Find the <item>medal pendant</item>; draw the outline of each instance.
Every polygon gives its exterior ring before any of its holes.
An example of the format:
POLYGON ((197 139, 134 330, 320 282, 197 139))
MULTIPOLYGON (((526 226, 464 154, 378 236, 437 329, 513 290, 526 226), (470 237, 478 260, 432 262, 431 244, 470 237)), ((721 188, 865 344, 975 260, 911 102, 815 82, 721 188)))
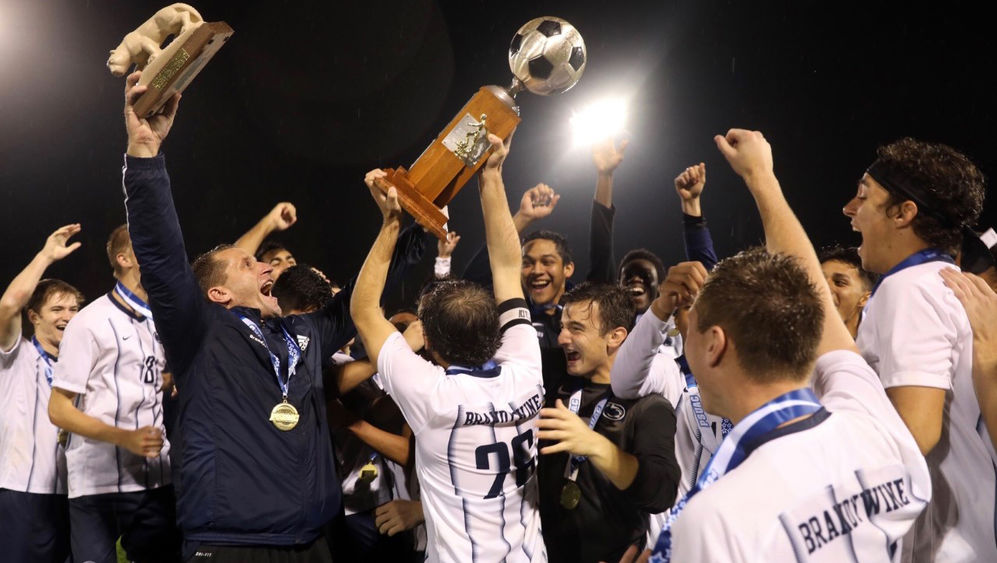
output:
POLYGON ((299 420, 300 416, 296 408, 285 400, 278 404, 272 409, 269 420, 281 431, 288 431, 295 428, 299 420))
POLYGON ((362 467, 360 473, 360 479, 367 482, 373 481, 377 477, 378 473, 376 466, 371 463, 368 463, 362 467))
POLYGON ((576 482, 568 480, 564 485, 561 492, 560 503, 562 507, 568 510, 572 510, 578 507, 581 497, 581 491, 576 482))
POLYGON ((65 448, 68 443, 69 432, 63 429, 59 429, 57 440, 60 445, 65 448))

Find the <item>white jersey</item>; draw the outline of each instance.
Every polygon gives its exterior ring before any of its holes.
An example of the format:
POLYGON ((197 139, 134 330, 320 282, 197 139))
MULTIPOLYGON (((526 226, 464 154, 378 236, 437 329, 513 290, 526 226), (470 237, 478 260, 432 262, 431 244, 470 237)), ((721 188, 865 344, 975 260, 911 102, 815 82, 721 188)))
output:
POLYGON ((995 467, 972 382, 972 331, 963 307, 938 274, 941 269, 954 266, 945 262, 933 261, 906 268, 886 277, 869 301, 858 332, 857 343, 867 361, 877 372, 884 387, 919 386, 946 389, 941 442, 927 456, 934 487, 933 501, 904 542, 916 560, 955 561, 997 561, 997 542, 995 538, 995 467))
POLYGON ((537 457, 535 422, 544 399, 539 345, 534 327, 524 323, 511 325, 504 333, 494 361, 498 365, 488 371, 445 370, 413 353, 400 333, 393 334, 385 341, 378 358, 378 368, 386 390, 395 400, 416 437, 416 463, 428 533, 427 561, 465 562, 502 560, 511 562, 546 561, 546 551, 540 531, 537 483, 535 472, 537 457))
POLYGON ((58 428, 51 423, 48 414, 48 406, 51 390, 46 374, 48 365, 33 343, 20 336, 10 351, 0 351, 0 488, 13 491, 44 494, 67 494, 65 453, 58 441, 58 428))
MULTIPOLYGON (((615 397, 634 399, 655 393, 661 394, 674 405, 676 415, 675 456, 681 472, 676 499, 680 499, 690 490, 731 427, 730 421, 706 412, 702 405, 697 385, 694 380, 683 375, 676 361, 676 352, 681 349, 681 336, 673 337, 670 345, 665 336, 675 328, 672 320, 662 321, 649 310, 639 320, 618 352, 611 371, 611 384, 615 397)), ((648 544, 653 545, 665 521, 667 512, 650 515, 648 544)))
POLYGON ((771 433, 741 464, 692 497, 672 527, 672 561, 884 562, 895 562, 900 558, 899 542, 932 496, 928 468, 918 446, 887 398, 874 372, 856 353, 840 350, 824 354, 816 364, 815 390, 826 410, 771 433))
POLYGON ((114 444, 71 434, 66 452, 68 473, 69 498, 97 494, 139 491, 161 487, 171 483, 169 444, 165 436, 162 407, 162 372, 165 365, 164 353, 152 320, 128 311, 108 294, 87 305, 67 325, 60 348, 60 361, 56 366, 53 386, 78 394, 76 405, 80 411, 109 425, 128 430, 149 426, 158 427, 164 434, 164 444, 158 458, 144 458, 114 444))

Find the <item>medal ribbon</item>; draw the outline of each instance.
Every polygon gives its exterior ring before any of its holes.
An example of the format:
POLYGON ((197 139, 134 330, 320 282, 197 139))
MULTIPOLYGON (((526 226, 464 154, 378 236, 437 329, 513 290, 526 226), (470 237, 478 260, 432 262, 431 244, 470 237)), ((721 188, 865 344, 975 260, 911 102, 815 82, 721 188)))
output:
MULTIPOLYGON (((607 390, 602 396, 594 408, 588 423, 589 429, 594 429, 600 418, 610 395, 612 390, 607 390)), ((565 470, 565 477, 571 481, 575 481, 581 464, 587 461, 587 456, 571 456, 565 470)), ((580 408, 582 389, 578 389, 570 396, 568 408, 571 412, 577 415, 580 408)))
POLYGON ((236 313, 242 321, 260 340, 266 349, 270 357, 280 390, 285 401, 288 396, 288 391, 290 379, 296 373, 296 365, 300 357, 301 353, 297 343, 290 335, 282 322, 278 321, 287 346, 288 354, 288 373, 286 381, 282 381, 280 375, 280 358, 272 352, 260 327, 253 321, 242 314, 236 313))
POLYGON ((910 267, 933 261, 943 261, 954 265, 955 263, 951 255, 937 248, 928 248, 917 252, 909 256, 885 273, 875 285, 872 290, 872 295, 874 295, 878 288, 886 278, 900 271, 910 267))
POLYGON ((44 350, 35 336, 32 336, 31 340, 45 364, 45 372, 46 380, 51 388, 53 381, 53 370, 48 353, 44 350))
POLYGON ((691 421, 696 429, 699 443, 712 454, 716 452, 722 441, 734 427, 727 418, 721 418, 721 426, 719 435, 715 432, 703 432, 698 421, 706 417, 699 417, 700 412, 704 415, 708 414, 702 407, 701 399, 693 402, 693 398, 700 398, 697 381, 688 366, 684 355, 676 359, 686 382, 686 389, 688 396, 681 400, 690 400, 692 411, 697 414, 694 421, 691 421))
POLYGON ((663 563, 671 560, 672 546, 671 527, 692 496, 711 485, 746 459, 745 444, 754 442, 786 422, 818 411, 821 407, 817 398, 808 387, 788 392, 761 406, 736 425, 723 441, 692 488, 669 512, 650 559, 651 563, 663 563))
POLYGON ((153 319, 150 306, 147 303, 125 287, 119 280, 114 289, 120 298, 130 307, 135 311, 148 319, 153 319))

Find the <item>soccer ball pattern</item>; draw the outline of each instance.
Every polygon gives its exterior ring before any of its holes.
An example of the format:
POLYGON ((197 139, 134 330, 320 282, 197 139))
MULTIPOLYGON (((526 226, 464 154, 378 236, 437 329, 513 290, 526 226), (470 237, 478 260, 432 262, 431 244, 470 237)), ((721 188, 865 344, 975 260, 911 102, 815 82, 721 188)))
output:
POLYGON ((517 79, 531 92, 541 95, 562 93, 575 85, 583 74, 587 59, 584 42, 579 32, 568 21, 555 17, 546 16, 533 19, 522 26, 513 37, 509 50, 509 60, 510 68, 517 79))

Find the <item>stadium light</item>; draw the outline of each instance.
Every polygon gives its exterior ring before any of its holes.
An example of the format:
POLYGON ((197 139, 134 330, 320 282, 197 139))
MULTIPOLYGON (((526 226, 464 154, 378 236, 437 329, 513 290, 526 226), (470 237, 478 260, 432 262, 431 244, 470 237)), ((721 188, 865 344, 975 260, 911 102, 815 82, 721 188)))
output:
POLYGON ((627 112, 627 104, 624 98, 608 98, 589 105, 578 112, 573 112, 570 122, 573 133, 573 141, 576 146, 588 146, 602 140, 616 136, 623 132, 626 124, 627 112))

